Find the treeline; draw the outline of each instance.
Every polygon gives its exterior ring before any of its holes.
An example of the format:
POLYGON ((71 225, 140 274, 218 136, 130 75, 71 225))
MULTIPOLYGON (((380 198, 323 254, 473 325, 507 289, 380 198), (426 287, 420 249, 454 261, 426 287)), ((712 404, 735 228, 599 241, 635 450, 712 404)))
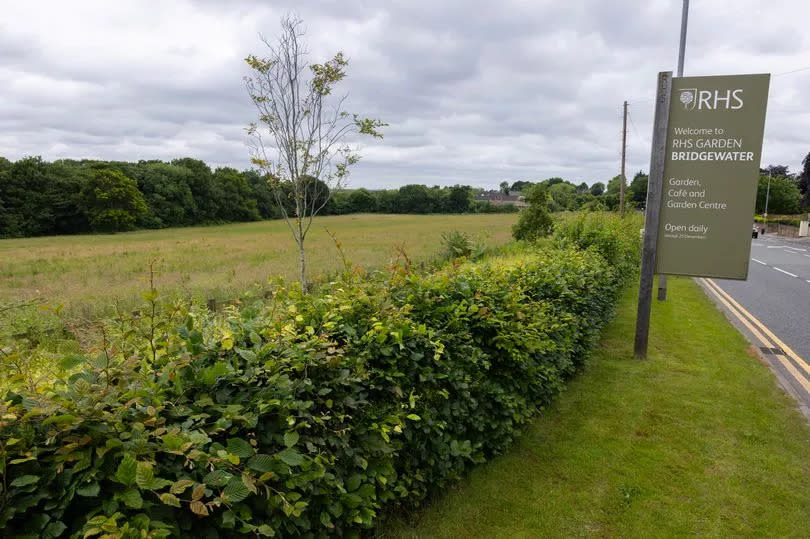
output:
MULTIPOLYGON (((200 160, 184 158, 166 162, 157 160, 133 162, 82 160, 61 160, 47 162, 38 157, 27 157, 13 162, 0 156, 0 237, 17 237, 131 230, 141 228, 160 228, 281 218, 275 195, 266 177, 256 170, 239 171, 228 167, 212 169, 200 160)), ((336 192, 321 214, 340 214, 360 212, 399 213, 454 213, 516 211, 515 206, 495 206, 488 202, 474 200, 474 189, 468 186, 436 187, 409 185, 396 190, 371 191, 363 189, 336 192)), ((324 192, 322 184, 317 192, 324 192)))
MULTIPOLYGON (((562 178, 554 177, 539 182, 525 181, 517 181, 511 184, 503 181, 500 185, 500 189, 503 194, 508 195, 518 193, 528 195, 531 189, 539 186, 544 189, 549 211, 576 211, 580 210, 599 211, 615 211, 619 209, 620 201, 621 177, 617 175, 606 183, 596 182, 590 186, 586 183, 575 184, 562 178)), ((639 170, 635 175, 630 183, 625 185, 625 199, 627 208, 636 208, 643 209, 646 199, 648 175, 639 170)))
MULTIPOLYGON (((619 206, 621 176, 615 176, 606 184, 599 182, 589 185, 583 182, 578 185, 558 177, 550 178, 539 182, 517 181, 511 184, 503 181, 500 185, 501 192, 507 194, 520 192, 523 196, 530 196, 530 189, 536 186, 544 188, 548 211, 605 210, 616 211, 619 206)), ((796 214, 810 210, 810 152, 802 161, 803 169, 797 173, 791 173, 786 165, 771 165, 760 169, 756 203, 756 213, 763 213, 767 210, 771 214, 796 214)), ((626 208, 644 209, 646 202, 648 175, 639 170, 625 187, 626 208)))
POLYGON ((802 171, 797 173, 791 173, 788 167, 783 165, 770 165, 760 170, 756 202, 756 212, 761 214, 766 212, 770 214, 786 214, 791 215, 810 210, 810 153, 804 158, 802 171))

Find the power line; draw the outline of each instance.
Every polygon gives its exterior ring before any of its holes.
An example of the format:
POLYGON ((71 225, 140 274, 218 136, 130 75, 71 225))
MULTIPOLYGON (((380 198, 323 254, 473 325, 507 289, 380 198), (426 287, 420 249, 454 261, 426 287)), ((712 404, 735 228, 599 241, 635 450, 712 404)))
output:
POLYGON ((633 120, 632 115, 628 109, 628 117, 630 121, 631 127, 631 131, 638 141, 643 144, 647 145, 648 141, 645 136, 644 138, 635 125, 633 120))
POLYGON ((795 73, 810 70, 810 66, 809 66, 801 68, 772 75, 772 77, 776 77, 795 73))

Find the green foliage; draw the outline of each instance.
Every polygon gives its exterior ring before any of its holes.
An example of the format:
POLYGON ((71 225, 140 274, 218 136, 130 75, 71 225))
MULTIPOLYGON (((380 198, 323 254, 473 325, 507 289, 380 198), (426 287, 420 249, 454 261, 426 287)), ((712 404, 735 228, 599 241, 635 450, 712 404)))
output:
POLYGON ((798 227, 800 226, 800 222, 804 219, 804 216, 802 215, 796 217, 778 216, 771 216, 770 214, 768 218, 758 215, 754 217, 754 221, 758 223, 775 223, 798 227))
POLYGON ((810 152, 807 153, 802 162, 802 172, 799 173, 797 177, 797 185, 802 195, 801 205, 804 210, 810 208, 810 152))
POLYGON ((600 182, 595 182, 590 188, 590 193, 597 197, 602 195, 605 191, 605 187, 604 183, 600 182))
POLYGON ((567 182, 562 183, 556 183, 548 188, 549 202, 552 211, 559 211, 574 210, 578 209, 577 198, 577 187, 567 182))
MULTIPOLYGON (((169 163, 157 160, 129 162, 63 160, 49 163, 39 158, 25 158, 13 163, 0 156, 0 237, 34 236, 91 232, 90 216, 94 217, 93 228, 106 231, 123 229, 180 227, 200 224, 282 218, 282 208, 289 214, 295 213, 295 196, 289 182, 270 181, 271 177, 256 170, 237 171, 226 167, 213 171, 202 161, 190 158, 175 159, 169 163), (146 204, 146 210, 136 202, 135 221, 125 203, 107 209, 90 195, 97 182, 95 176, 104 170, 116 171, 135 181, 138 192, 121 193, 125 199, 139 200, 139 195, 146 204), (283 208, 278 207, 277 193, 283 208)), ((371 190, 361 189, 331 191, 323 181, 307 176, 300 180, 307 203, 318 207, 328 200, 321 213, 338 215, 352 213, 509 213, 518 211, 514 205, 495 206, 485 201, 474 200, 472 187, 463 185, 444 187, 413 186, 400 190, 371 190)))
POLYGON ((446 260, 450 260, 462 258, 477 258, 483 255, 485 248, 480 242, 477 242, 466 233, 458 231, 442 232, 442 246, 441 259, 446 260))
POLYGON ((559 248, 572 247, 585 250, 597 250, 611 266, 615 267, 623 274, 628 274, 634 272, 637 265, 637 260, 640 255, 640 244, 638 232, 642 225, 642 216, 637 214, 631 214, 621 217, 610 213, 593 212, 573 214, 558 219, 554 228, 554 242, 559 248))
POLYGON ((135 181, 118 171, 110 169, 99 169, 92 172, 90 178, 83 190, 83 195, 87 209, 90 225, 93 230, 107 232, 113 232, 133 229, 138 216, 147 212, 147 207, 142 194, 138 189, 135 181))
POLYGON ((553 229, 553 221, 547 209, 540 205, 533 205, 523 210, 520 214, 518 223, 513 226, 513 237, 518 240, 535 241, 550 234, 553 229))
POLYGON ((513 237, 519 240, 534 241, 551 233, 554 224, 548 209, 551 203, 547 187, 542 184, 538 184, 529 188, 525 196, 525 200, 531 205, 524 209, 520 214, 518 223, 513 226, 513 237))
POLYGON ((759 178, 756 203, 756 212, 761 213, 765 212, 766 198, 768 203, 768 213, 773 214, 794 214, 799 213, 802 196, 796 181, 790 178, 776 176, 770 177, 770 190, 768 191, 769 179, 767 175, 761 175, 759 178))
MULTIPOLYGON (((527 422, 547 403, 583 362, 628 274, 618 269, 637 263, 636 253, 615 248, 611 235, 582 235, 571 237, 559 230, 556 237, 573 245, 557 250, 523 246, 502 257, 453 265, 433 274, 392 273, 345 277, 308 295, 280 288, 267 301, 216 316, 201 308, 178 303, 161 307, 155 315, 122 315, 108 324, 109 340, 97 358, 88 358, 68 376, 36 391, 16 386, 0 400, 0 462, 4 488, 0 493, 0 527, 4 535, 152 537, 210 535, 344 536, 374 525, 381 511, 418 503, 433 490, 446 485, 470 467, 503 451, 527 422), (586 251, 572 247, 587 242, 586 251)), ((637 229, 610 225, 613 232, 637 238, 637 229)), ((149 292, 146 313, 158 304, 155 292, 149 292)))
POLYGON ((629 200, 636 208, 645 208, 648 184, 648 175, 639 170, 634 176, 629 187, 629 200))

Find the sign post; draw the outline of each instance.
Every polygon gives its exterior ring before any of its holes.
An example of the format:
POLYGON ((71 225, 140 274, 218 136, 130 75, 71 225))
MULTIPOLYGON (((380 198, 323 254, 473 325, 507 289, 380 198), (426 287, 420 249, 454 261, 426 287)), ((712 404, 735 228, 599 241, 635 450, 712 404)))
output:
POLYGON ((642 359, 646 358, 647 353, 656 253, 656 247, 660 218, 661 200, 667 139, 667 131, 672 85, 672 72, 660 72, 658 78, 651 155, 651 160, 645 213, 646 211, 642 256, 634 351, 636 357, 642 359))
POLYGON ((635 345, 635 356, 646 358, 653 273, 736 279, 747 279, 751 240, 750 230, 755 204, 770 75, 750 75, 671 78, 671 73, 660 73, 659 77, 648 193, 635 345))

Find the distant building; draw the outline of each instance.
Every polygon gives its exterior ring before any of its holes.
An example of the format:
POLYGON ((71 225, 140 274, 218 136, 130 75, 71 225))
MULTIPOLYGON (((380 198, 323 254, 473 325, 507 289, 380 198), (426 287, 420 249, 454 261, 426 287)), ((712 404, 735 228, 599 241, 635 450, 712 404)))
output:
POLYGON ((526 207, 529 205, 525 201, 521 192, 512 192, 508 195, 506 195, 500 191, 496 190, 492 190, 488 191, 483 191, 478 195, 477 200, 489 202, 493 205, 501 205, 512 204, 519 208, 526 207))

